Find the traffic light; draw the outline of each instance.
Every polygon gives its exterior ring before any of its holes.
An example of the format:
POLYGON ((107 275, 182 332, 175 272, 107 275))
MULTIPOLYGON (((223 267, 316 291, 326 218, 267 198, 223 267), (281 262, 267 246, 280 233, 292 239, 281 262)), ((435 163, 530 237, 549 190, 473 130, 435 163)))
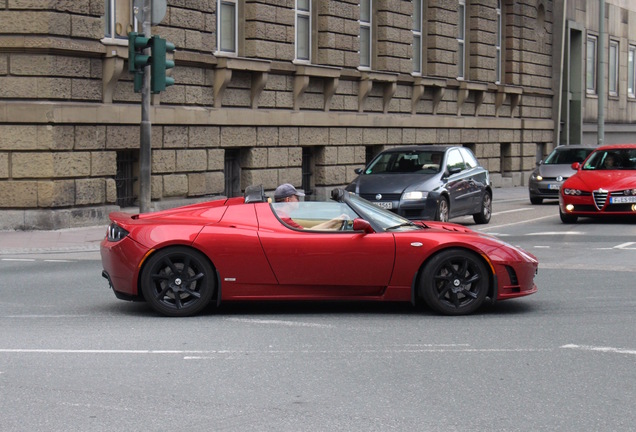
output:
POLYGON ((144 67, 150 64, 150 56, 144 54, 142 50, 151 47, 152 42, 151 38, 148 38, 143 34, 135 32, 130 32, 128 35, 129 48, 128 65, 129 72, 134 73, 134 92, 141 92, 143 79, 144 67))
POLYGON ((165 75, 168 69, 174 68, 175 64, 174 61, 165 59, 167 52, 173 53, 175 49, 175 45, 158 36, 153 36, 151 42, 152 54, 150 59, 151 67, 151 89, 152 93, 159 93, 165 90, 165 88, 174 84, 174 78, 165 75))

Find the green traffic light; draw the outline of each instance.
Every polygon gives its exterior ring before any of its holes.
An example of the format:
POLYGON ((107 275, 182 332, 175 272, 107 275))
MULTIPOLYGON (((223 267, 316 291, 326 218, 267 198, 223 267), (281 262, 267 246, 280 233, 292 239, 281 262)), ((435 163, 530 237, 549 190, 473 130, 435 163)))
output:
POLYGON ((174 84, 175 80, 171 77, 167 77, 166 74, 167 69, 174 68, 175 64, 174 61, 166 59, 166 52, 173 52, 175 48, 174 44, 168 42, 164 39, 153 35, 151 43, 152 54, 150 59, 151 69, 151 91, 154 93, 159 93, 165 90, 166 87, 174 84))

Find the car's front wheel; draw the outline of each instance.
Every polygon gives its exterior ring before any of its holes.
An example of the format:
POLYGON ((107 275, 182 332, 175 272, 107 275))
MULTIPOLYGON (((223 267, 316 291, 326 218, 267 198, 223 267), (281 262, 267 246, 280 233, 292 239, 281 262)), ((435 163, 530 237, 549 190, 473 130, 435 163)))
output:
POLYGON ((563 213, 559 207, 559 215, 562 222, 568 224, 572 224, 577 222, 578 218, 578 216, 569 214, 563 213))
POLYGON ((492 211, 492 198, 490 193, 486 191, 483 196, 481 201, 480 212, 473 215, 473 218, 476 224, 486 224, 490 222, 492 211))
POLYGON ((448 201, 444 196, 440 197, 437 206, 437 210, 435 216, 435 220, 438 221, 447 222, 449 219, 449 206, 448 201))
POLYGON ((419 281, 419 294, 430 308, 447 315, 462 315, 472 313, 480 307, 486 298, 489 284, 489 275, 488 270, 482 259, 472 252, 461 249, 449 249, 438 254, 429 261, 424 268, 419 281))
POLYGON ((539 197, 530 196, 530 200, 531 204, 535 205, 539 205, 543 203, 543 199, 539 197))
POLYGON ((181 317, 195 315, 209 305, 215 292, 216 282, 214 270, 205 256, 196 250, 184 247, 172 247, 159 251, 150 257, 143 269, 141 276, 141 287, 145 300, 155 311, 166 316, 181 317))

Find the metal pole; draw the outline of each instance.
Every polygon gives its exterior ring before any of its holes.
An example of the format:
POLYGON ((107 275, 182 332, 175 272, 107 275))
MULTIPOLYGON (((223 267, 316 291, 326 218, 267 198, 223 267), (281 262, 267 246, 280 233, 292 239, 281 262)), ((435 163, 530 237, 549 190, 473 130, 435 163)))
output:
MULTIPOLYGON (((145 213, 150 212, 151 196, 151 126, 150 113, 151 91, 151 75, 149 69, 150 66, 145 66, 144 71, 142 90, 141 118, 140 133, 140 151, 139 156, 140 160, 139 164, 140 168, 140 192, 139 197, 140 209, 140 213, 145 213)), ((146 38, 151 38, 151 7, 152 0, 144 0, 143 11, 144 9, 143 32, 146 38)), ((150 48, 146 48, 145 54, 150 56, 150 48)))
POLYGON ((599 27, 598 50, 597 84, 598 90, 598 145, 604 145, 604 127, 605 113, 604 106, 606 97, 605 92, 605 0, 599 0, 599 27))

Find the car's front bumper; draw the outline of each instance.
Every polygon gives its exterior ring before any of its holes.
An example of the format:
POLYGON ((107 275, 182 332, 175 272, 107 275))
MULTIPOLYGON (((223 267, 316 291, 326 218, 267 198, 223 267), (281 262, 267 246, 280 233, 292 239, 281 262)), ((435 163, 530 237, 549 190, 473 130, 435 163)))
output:
POLYGON ((559 191, 563 181, 560 182, 555 179, 546 179, 539 181, 530 179, 529 184, 529 194, 531 198, 554 199, 559 199, 559 191))

